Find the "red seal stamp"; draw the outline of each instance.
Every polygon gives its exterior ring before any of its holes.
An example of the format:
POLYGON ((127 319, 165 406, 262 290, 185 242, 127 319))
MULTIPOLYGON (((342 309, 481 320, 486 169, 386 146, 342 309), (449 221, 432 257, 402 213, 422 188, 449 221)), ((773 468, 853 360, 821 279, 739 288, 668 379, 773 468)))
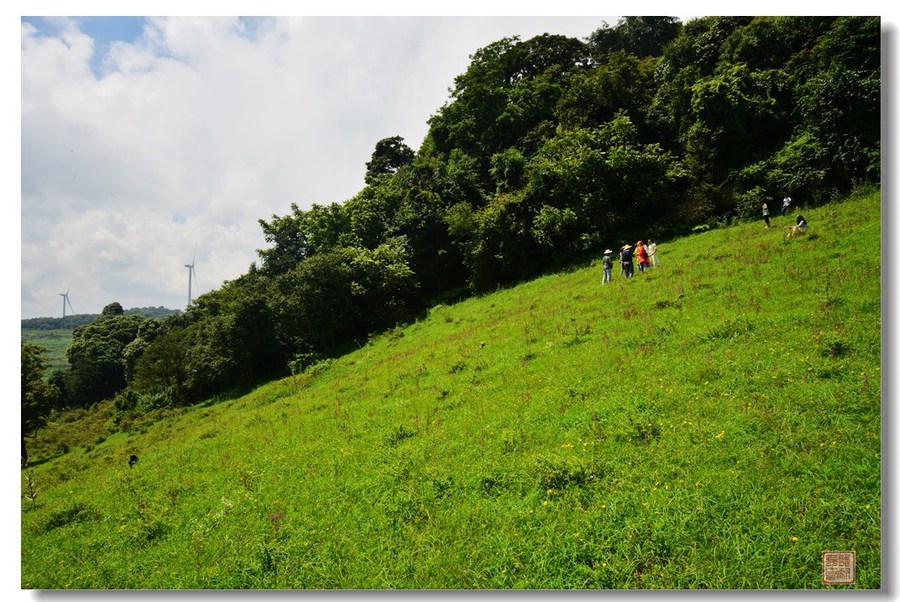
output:
POLYGON ((822 582, 826 585, 851 585, 855 583, 856 576, 855 565, 855 551, 824 551, 822 554, 822 582))

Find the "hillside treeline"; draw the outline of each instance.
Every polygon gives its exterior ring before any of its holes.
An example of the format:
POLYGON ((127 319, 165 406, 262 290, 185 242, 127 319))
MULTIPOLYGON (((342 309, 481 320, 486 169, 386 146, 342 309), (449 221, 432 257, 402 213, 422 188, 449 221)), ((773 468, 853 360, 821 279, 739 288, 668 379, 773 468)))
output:
POLYGON ((701 225, 757 216, 762 202, 775 207, 786 193, 802 206, 813 206, 880 177, 880 20, 876 17, 703 17, 684 24, 668 17, 628 17, 581 40, 557 35, 502 39, 474 52, 467 70, 454 79, 449 100, 431 117, 427 136, 416 152, 397 136, 378 141, 365 168, 365 187, 344 203, 298 208, 259 221, 268 244, 246 274, 195 300, 184 314, 151 320, 110 311, 75 331, 68 372, 55 378, 70 406, 115 396, 118 409, 128 411, 196 402, 225 391, 306 367, 418 312, 445 295, 489 290, 641 237, 667 238, 701 225))
MULTIPOLYGON (((47 317, 30 318, 21 320, 21 330, 73 330, 78 327, 85 325, 95 320, 101 314, 73 314, 61 318, 47 317)), ((180 310, 172 310, 158 305, 158 307, 145 307, 125 309, 124 314, 133 314, 150 318, 162 318, 180 312, 180 310)))

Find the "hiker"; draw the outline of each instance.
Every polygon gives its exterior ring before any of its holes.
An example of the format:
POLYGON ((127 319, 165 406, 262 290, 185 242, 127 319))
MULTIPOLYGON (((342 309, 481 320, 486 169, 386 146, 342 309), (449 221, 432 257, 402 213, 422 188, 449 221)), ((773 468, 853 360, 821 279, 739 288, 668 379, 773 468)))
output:
POLYGON ((629 278, 633 277, 634 272, 632 263, 633 259, 632 245, 625 244, 622 248, 622 254, 621 254, 624 277, 629 278))
POLYGON ((602 259, 603 279, 602 283, 605 285, 606 283, 611 282, 612 264, 612 258, 611 256, 612 252, 609 248, 604 251, 604 255, 602 259))
POLYGON ((642 274, 645 270, 645 269, 649 262, 646 249, 642 241, 637 241, 635 247, 637 256, 638 264, 638 269, 642 274))
POLYGON ((657 245, 652 239, 648 239, 649 247, 649 256, 652 267, 658 267, 657 249, 657 245))
POLYGON ((765 227, 767 230, 770 226, 769 217, 769 211, 766 203, 762 203, 762 215, 765 222, 765 227))
POLYGON ((791 197, 786 195, 783 200, 783 204, 781 209, 781 213, 782 217, 784 217, 789 208, 792 201, 791 197))

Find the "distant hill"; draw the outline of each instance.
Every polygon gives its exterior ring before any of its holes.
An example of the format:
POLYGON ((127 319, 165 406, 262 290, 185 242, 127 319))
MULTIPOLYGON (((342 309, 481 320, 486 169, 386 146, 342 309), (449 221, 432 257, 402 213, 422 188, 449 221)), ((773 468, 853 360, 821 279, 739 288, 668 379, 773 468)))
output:
MULTIPOLYGON (((26 319, 21 319, 21 328, 24 330, 55 330, 66 329, 73 330, 77 327, 91 322, 100 314, 77 314, 59 318, 45 317, 26 319)), ((150 318, 163 318, 169 315, 181 313, 181 310, 173 310, 160 306, 158 307, 146 307, 126 309, 125 314, 135 314, 150 318)))

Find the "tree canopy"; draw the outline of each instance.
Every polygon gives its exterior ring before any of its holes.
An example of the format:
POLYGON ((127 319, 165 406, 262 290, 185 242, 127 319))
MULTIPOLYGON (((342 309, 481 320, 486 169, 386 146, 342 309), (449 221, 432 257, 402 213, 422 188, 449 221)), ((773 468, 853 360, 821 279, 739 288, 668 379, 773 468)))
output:
POLYGON ((346 202, 290 208, 259 223, 267 246, 259 251, 260 267, 196 299, 185 314, 145 322, 123 314, 111 304, 97 320, 78 329, 69 356, 73 373, 70 386, 85 402, 120 393, 116 404, 123 409, 189 403, 278 374, 358 343, 371 333, 410 318, 437 299, 495 288, 641 237, 660 239, 688 232, 697 225, 756 216, 758 204, 788 194, 801 206, 816 205, 880 177, 880 19, 876 17, 703 17, 683 23, 672 17, 627 17, 580 40, 547 33, 530 39, 504 38, 475 51, 466 70, 453 80, 448 101, 428 120, 428 133, 415 151, 399 135, 379 139, 365 168, 365 186, 346 202))

